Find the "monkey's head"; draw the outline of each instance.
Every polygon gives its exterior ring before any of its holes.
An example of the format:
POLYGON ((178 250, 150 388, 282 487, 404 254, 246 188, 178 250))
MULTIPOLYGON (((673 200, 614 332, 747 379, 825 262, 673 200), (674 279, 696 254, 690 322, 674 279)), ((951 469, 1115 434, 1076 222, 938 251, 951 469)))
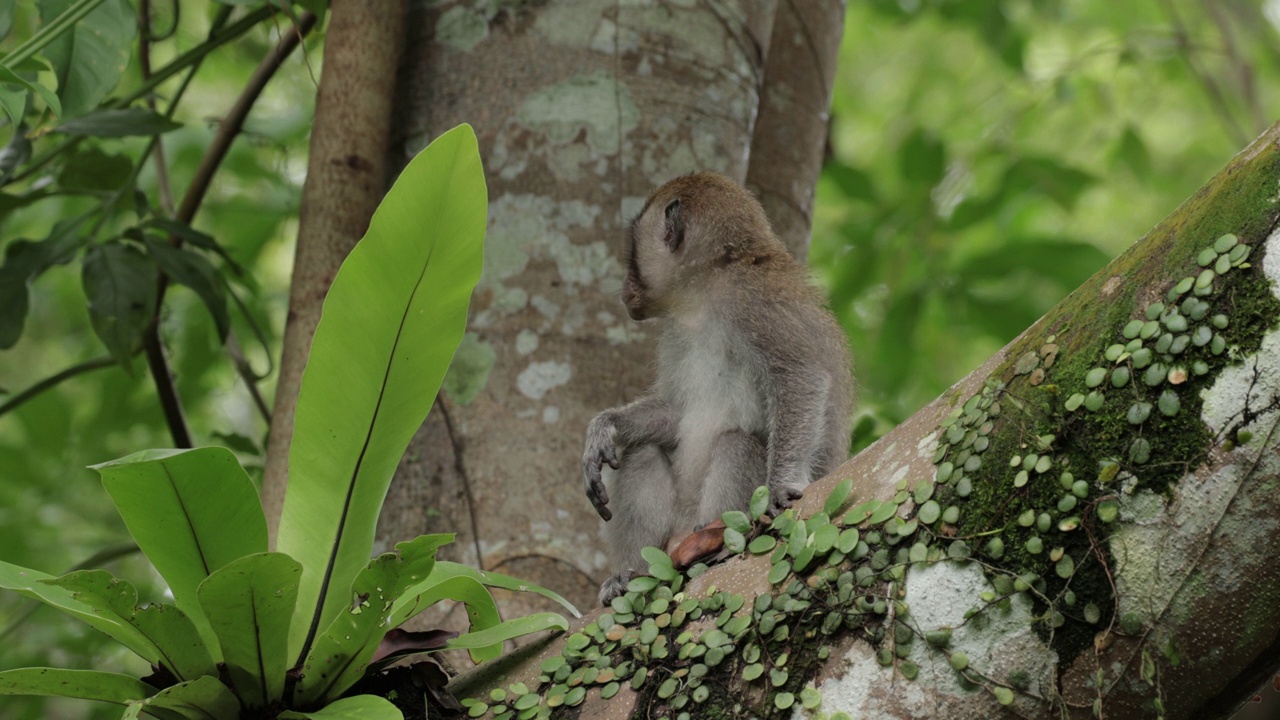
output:
POLYGON ((741 185, 718 173, 703 172, 675 178, 655 190, 630 228, 627 253, 627 273, 621 296, 631 318, 637 321, 668 314, 718 268, 791 261, 789 253, 774 234, 758 201, 741 185))

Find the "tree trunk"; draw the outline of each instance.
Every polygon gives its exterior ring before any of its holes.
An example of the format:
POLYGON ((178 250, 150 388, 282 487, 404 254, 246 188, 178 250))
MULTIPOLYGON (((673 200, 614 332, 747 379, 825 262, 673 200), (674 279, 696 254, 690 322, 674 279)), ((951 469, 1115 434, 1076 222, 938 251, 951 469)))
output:
POLYGON ((273 546, 284 495, 297 394, 326 291, 343 260, 367 229, 368 222, 388 187, 388 149, 396 71, 404 33, 405 0, 379 2, 374 12, 361 0, 332 0, 311 142, 307 177, 303 189, 298 237, 276 396, 272 414, 262 494, 273 546))
POLYGON ((1275 283, 1280 277, 1280 131, 1277 124, 1174 213, 966 379, 807 492, 797 507, 806 529, 790 529, 774 549, 730 559, 692 580, 667 604, 662 586, 575 623, 575 633, 454 682, 459 696, 486 699, 496 686, 519 698, 523 681, 542 704, 580 704, 580 718, 677 716, 680 702, 692 717, 791 717, 794 705, 875 718, 1105 717, 1227 718, 1280 664, 1280 522, 1276 508, 1280 471, 1280 307, 1275 283), (853 527, 869 510, 881 515, 863 523, 856 547, 822 529, 829 493, 847 478, 853 493, 830 518, 853 527), (704 620, 681 623, 682 601, 706 597, 704 620), (790 573, 806 554, 815 558, 798 577, 790 573))
MULTIPOLYGON (((767 207, 776 202, 794 210, 778 226, 798 253, 807 244, 808 209, 825 142, 826 115, 844 4, 839 0, 803 4, 813 16, 796 16, 792 3, 760 0, 642 4, 583 0, 513 4, 488 12, 469 2, 416 3, 411 12, 398 127, 407 156, 456 123, 469 122, 477 132, 489 182, 490 211, 484 273, 473 300, 468 330, 431 416, 411 444, 390 492, 378 534, 386 545, 425 532, 458 532, 458 539, 442 556, 553 587, 583 607, 594 605, 598 584, 608 573, 598 539, 600 520, 583 495, 580 464, 585 427, 594 413, 637 397, 650 382, 651 330, 628 319, 619 301, 625 228, 654 187, 682 173, 711 168, 741 180, 754 178, 757 158, 769 158, 771 178, 758 181, 767 207)), ((550 608, 523 597, 499 598, 506 616, 550 608)), ((437 627, 447 621, 428 614, 418 624, 437 627)))

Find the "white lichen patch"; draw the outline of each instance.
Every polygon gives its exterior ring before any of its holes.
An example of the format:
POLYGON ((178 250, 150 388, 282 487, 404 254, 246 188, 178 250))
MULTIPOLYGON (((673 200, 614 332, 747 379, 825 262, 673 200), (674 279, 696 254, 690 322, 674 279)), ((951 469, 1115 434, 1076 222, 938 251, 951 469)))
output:
POLYGON ((561 309, 558 304, 544 296, 540 295, 534 295, 531 299, 531 305, 541 314, 549 320, 554 320, 559 316, 561 309))
POLYGON ((527 329, 522 329, 517 335, 515 345, 517 353, 521 355, 528 355, 537 349, 539 345, 539 337, 534 331, 527 329))
MULTIPOLYGON (((853 717, 861 718, 888 717, 880 698, 881 688, 885 688, 893 682, 893 669, 881 667, 868 647, 855 645, 845 656, 845 671, 843 675, 824 682, 817 688, 822 697, 822 709, 824 713, 844 712, 853 717)), ((796 720, 809 717, 809 713, 798 706, 792 717, 796 720)))
POLYGON ((488 23, 484 15, 478 9, 459 4, 443 12, 436 23, 434 38, 436 42, 464 51, 469 50, 482 41, 488 34, 488 23))
MULTIPOLYGON (((595 226, 600 209, 577 200, 558 202, 547 196, 527 194, 506 194, 491 203, 481 287, 494 287, 497 300, 505 300, 509 292, 501 282, 524 271, 531 261, 548 261, 554 264, 560 278, 568 286, 594 286, 606 291, 621 286, 622 269, 604 241, 572 242, 570 235, 595 226)), ((524 290, 509 302, 513 309, 523 308, 528 298, 524 290)), ((537 308, 538 295, 532 298, 537 308)))
MULTIPOLYGON (((1176 484, 1171 501, 1148 491, 1121 496, 1121 522, 1110 542, 1121 613, 1133 613, 1145 623, 1163 618, 1176 622, 1181 612, 1190 612, 1198 595, 1209 593, 1232 593, 1249 581, 1236 558, 1249 557, 1253 548, 1266 547, 1280 521, 1260 503, 1250 478, 1275 476, 1280 465, 1270 452, 1263 452, 1264 438, 1277 423, 1277 411, 1269 408, 1280 396, 1280 331, 1264 334, 1259 352, 1221 369, 1212 387, 1203 390, 1201 419, 1221 444, 1224 431, 1248 430, 1254 433, 1253 441, 1231 449, 1219 444, 1212 448, 1211 471, 1187 474, 1176 484), (1256 415, 1246 426, 1239 424, 1250 415, 1256 415)), ((1275 242, 1280 233, 1270 235, 1262 271, 1274 281, 1280 281, 1280 249, 1275 242)))
POLYGON ((964 615, 968 609, 982 605, 979 594, 993 589, 977 563, 942 562, 912 566, 906 578, 907 600, 910 611, 905 621, 921 633, 942 629, 952 629, 950 645, 944 650, 933 648, 920 637, 913 642, 910 658, 920 666, 920 682, 949 694, 969 695, 970 691, 962 688, 949 660, 951 652, 962 652, 968 657, 971 665, 981 673, 998 681, 1006 681, 1012 672, 1026 672, 1030 682, 1028 693, 1039 694, 1043 683, 1052 682, 1056 655, 1043 644, 1032 629, 1032 605, 1025 592, 1013 595, 1009 610, 989 607, 978 617, 966 621, 964 615))
POLYGON ((618 152, 621 138, 637 126, 639 112, 626 87, 618 82, 612 74, 602 71, 587 75, 581 75, 564 82, 544 88, 530 95, 517 112, 516 119, 520 125, 543 134, 551 145, 564 145, 574 141, 579 133, 585 131, 587 144, 598 154, 613 155, 618 152))
POLYGON ((921 459, 927 459, 931 462, 938 449, 938 439, 941 432, 935 431, 923 437, 917 442, 917 457, 921 459))
POLYGON ((522 394, 531 399, 539 400, 552 390, 568 383, 572 374, 570 364, 561 362, 548 361, 532 363, 517 376, 517 387, 522 394))
POLYGON ((552 405, 544 408, 542 414, 542 421, 546 424, 554 424, 559 422, 561 415, 560 407, 552 405))
POLYGON ((467 332, 461 340, 442 383, 442 388, 453 401, 464 406, 469 405, 484 388, 496 360, 496 352, 490 344, 479 339, 478 333, 467 332))
MULTIPOLYGON (((1201 393, 1204 400, 1202 418, 1212 432, 1218 433, 1235 423, 1248 407, 1258 411, 1270 405, 1273 398, 1280 396, 1280 332, 1274 330, 1264 335, 1260 351, 1240 364, 1226 366, 1216 379, 1214 386, 1201 393)), ((1264 274, 1273 281, 1273 292, 1280 290, 1280 227, 1267 240, 1262 267, 1264 274)), ((1252 431, 1260 443, 1262 433, 1257 432, 1271 427, 1275 421, 1275 410, 1259 415, 1249 427, 1243 428, 1252 431)))

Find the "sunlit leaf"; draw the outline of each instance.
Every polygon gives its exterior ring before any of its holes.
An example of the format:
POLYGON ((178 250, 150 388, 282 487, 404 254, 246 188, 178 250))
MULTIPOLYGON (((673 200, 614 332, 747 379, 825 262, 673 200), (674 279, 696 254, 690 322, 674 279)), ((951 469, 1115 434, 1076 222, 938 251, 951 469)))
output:
POLYGON ((233 453, 223 448, 210 447, 184 451, 166 450, 144 451, 93 467, 102 475, 103 484, 140 548, 168 583, 178 606, 190 616, 212 648, 217 645, 197 597, 197 587, 213 572, 243 556, 267 551, 266 523, 255 488, 233 453))
POLYGON ((154 315, 157 301, 156 268, 153 261, 134 247, 117 241, 91 247, 86 254, 82 268, 82 278, 85 294, 88 300, 90 320, 94 331, 117 361, 127 369, 131 367, 130 359, 141 343, 142 335, 154 315))
POLYGON ((424 420, 464 330, 471 291, 479 277, 486 220, 487 193, 474 131, 464 125, 443 134, 408 164, 374 215, 365 236, 345 260, 327 295, 306 366, 297 403, 289 463, 290 473, 278 537, 278 548, 303 563, 298 614, 291 627, 291 655, 301 650, 305 641, 350 605, 351 583, 370 556, 376 521, 390 480, 410 439, 424 420))

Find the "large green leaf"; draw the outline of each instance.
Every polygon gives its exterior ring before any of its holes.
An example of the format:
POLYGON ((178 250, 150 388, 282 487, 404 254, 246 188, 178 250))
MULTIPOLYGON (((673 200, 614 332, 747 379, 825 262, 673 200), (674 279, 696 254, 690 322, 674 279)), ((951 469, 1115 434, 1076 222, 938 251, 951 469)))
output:
POLYGON ((279 553, 264 553, 241 557, 211 574, 197 589, 200 603, 219 640, 230 681, 238 696, 251 708, 265 707, 282 697, 287 663, 288 626, 294 609, 301 566, 294 559, 279 553))
POLYGON ((20 338, 29 306, 29 282, 54 265, 68 262, 83 243, 79 230, 88 216, 81 216, 57 223, 46 239, 38 241, 14 240, 5 247, 4 265, 0 267, 0 349, 9 349, 20 338))
POLYGON ((370 558, 377 517, 393 472, 413 434, 425 419, 463 332, 470 295, 480 274, 487 205, 487 193, 474 132, 464 124, 442 135, 408 164, 372 218, 367 233, 343 264, 328 293, 304 373, 296 408, 287 487, 278 538, 278 549, 300 561, 304 568, 290 642, 291 656, 302 657, 317 633, 351 602, 351 583, 370 558))
POLYGON ((141 654, 145 658, 166 668, 179 679, 188 679, 217 672, 210 654, 191 620, 176 607, 164 605, 151 605, 146 608, 137 608, 137 593, 132 585, 102 570, 75 571, 43 582, 71 591, 73 598, 88 607, 91 612, 102 619, 131 626, 139 631, 149 644, 148 654, 141 654))
POLYGON ((22 668, 0 672, 0 695, 37 695, 78 698, 112 703, 122 705, 144 700, 156 693, 156 689, 132 676, 91 670, 74 670, 54 668, 22 668))
POLYGON ((117 361, 126 369, 130 369, 130 359, 140 345, 143 332, 152 319, 157 302, 156 267, 148 257, 132 246, 116 241, 92 247, 86 254, 82 268, 82 280, 89 307, 91 326, 117 361))
POLYGON ((197 599, 197 587, 213 572, 241 557, 267 551, 266 523, 255 488, 234 455, 224 448, 209 447, 190 450, 147 450, 92 467, 101 473, 103 483, 139 547, 169 584, 177 605, 193 620, 208 645, 216 652, 217 642, 197 599))
POLYGON ((358 695, 336 701, 319 710, 306 712, 286 711, 277 716, 283 720, 403 720, 403 715, 394 704, 382 697, 370 695, 358 695))
MULTIPOLYGON (((127 66, 136 29, 135 15, 127 0, 107 0, 44 48, 43 53, 55 70, 63 117, 76 117, 93 109, 114 89, 127 66)), ((79 0, 39 0, 41 20, 47 24, 76 4, 79 0)))
MULTIPOLYGON (((455 538, 452 534, 422 535, 411 541, 397 544, 395 551, 383 554, 373 560, 358 575, 352 586, 353 602, 334 619, 325 632, 318 637, 304 663, 303 676, 293 694, 294 703, 305 705, 334 699, 362 677, 383 636, 396 625, 390 621, 395 600, 430 576, 435 563, 435 551, 455 538)), ((477 586, 484 598, 472 601, 487 603, 490 609, 482 618, 486 626, 498 623, 496 606, 487 591, 477 586)))
POLYGON ((154 663, 159 662, 160 652, 153 642, 126 618, 133 613, 131 609, 124 618, 117 612, 104 613, 76 598, 76 591, 60 585, 48 583, 58 578, 42 572, 0 561, 0 588, 12 590, 26 596, 43 602, 73 616, 117 641, 149 662, 154 663))
POLYGON ((205 676, 166 688, 141 703, 140 710, 163 719, 170 718, 185 720, 240 720, 242 707, 234 694, 214 676, 205 676))

